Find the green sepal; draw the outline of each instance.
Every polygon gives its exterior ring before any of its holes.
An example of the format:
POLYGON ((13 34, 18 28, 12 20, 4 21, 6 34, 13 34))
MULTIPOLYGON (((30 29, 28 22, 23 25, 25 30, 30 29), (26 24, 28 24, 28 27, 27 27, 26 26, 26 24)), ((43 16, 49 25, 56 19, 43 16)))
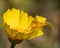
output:
POLYGON ((13 40, 9 38, 7 39, 9 40, 11 44, 10 48, 14 48, 16 44, 18 44, 22 42, 24 40, 13 40))

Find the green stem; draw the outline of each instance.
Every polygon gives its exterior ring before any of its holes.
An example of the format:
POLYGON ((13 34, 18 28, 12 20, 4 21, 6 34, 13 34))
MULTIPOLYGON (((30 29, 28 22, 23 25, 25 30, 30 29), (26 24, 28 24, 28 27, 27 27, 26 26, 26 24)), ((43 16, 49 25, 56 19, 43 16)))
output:
POLYGON ((9 40, 11 44, 10 48, 14 48, 16 44, 18 44, 22 42, 24 40, 13 40, 9 38, 7 39, 9 40))
POLYGON ((11 43, 11 44, 10 48, 14 48, 16 44, 15 43, 11 43))

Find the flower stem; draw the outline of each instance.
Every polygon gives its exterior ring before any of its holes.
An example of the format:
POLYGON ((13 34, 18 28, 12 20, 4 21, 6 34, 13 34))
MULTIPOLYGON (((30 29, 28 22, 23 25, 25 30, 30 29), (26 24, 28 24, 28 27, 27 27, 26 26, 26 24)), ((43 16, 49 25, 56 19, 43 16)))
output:
POLYGON ((7 39, 9 40, 11 44, 10 48, 14 48, 16 44, 18 44, 22 42, 24 40, 13 40, 9 38, 7 39))
POLYGON ((14 48, 16 44, 15 43, 11 43, 11 44, 10 48, 14 48))

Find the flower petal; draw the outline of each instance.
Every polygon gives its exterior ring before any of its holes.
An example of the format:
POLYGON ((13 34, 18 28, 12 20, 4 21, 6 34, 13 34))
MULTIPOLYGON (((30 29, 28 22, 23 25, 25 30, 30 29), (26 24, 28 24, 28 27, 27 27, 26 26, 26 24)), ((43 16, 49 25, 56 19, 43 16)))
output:
POLYGON ((41 36, 45 33, 42 32, 42 29, 36 29, 33 31, 32 32, 28 38, 28 40, 41 36))
POLYGON ((36 19, 37 21, 41 23, 45 23, 46 22, 46 18, 41 16, 38 16, 37 14, 36 19))
POLYGON ((10 24, 10 28, 17 27, 18 27, 19 23, 19 17, 20 11, 13 8, 11 12, 11 10, 7 10, 7 12, 5 12, 3 16, 4 22, 8 24, 9 26, 10 24))
POLYGON ((19 28, 23 29, 24 31, 27 27, 27 25, 26 27, 28 19, 28 14, 23 12, 22 10, 19 18, 19 28))

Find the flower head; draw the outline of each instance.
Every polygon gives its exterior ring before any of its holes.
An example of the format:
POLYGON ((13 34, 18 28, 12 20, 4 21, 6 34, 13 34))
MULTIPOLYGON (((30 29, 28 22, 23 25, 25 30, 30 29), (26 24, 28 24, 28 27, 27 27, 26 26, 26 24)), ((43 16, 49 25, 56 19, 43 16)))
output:
POLYGON ((46 22, 46 18, 40 16, 36 16, 35 18, 31 16, 27 15, 29 14, 23 11, 21 11, 18 9, 13 8, 12 10, 8 9, 3 15, 3 22, 5 23, 3 23, 5 30, 8 35, 8 37, 12 39, 13 40, 21 40, 28 39, 26 40, 32 39, 36 37, 41 36, 45 33, 42 32, 42 27, 44 26, 46 22))

